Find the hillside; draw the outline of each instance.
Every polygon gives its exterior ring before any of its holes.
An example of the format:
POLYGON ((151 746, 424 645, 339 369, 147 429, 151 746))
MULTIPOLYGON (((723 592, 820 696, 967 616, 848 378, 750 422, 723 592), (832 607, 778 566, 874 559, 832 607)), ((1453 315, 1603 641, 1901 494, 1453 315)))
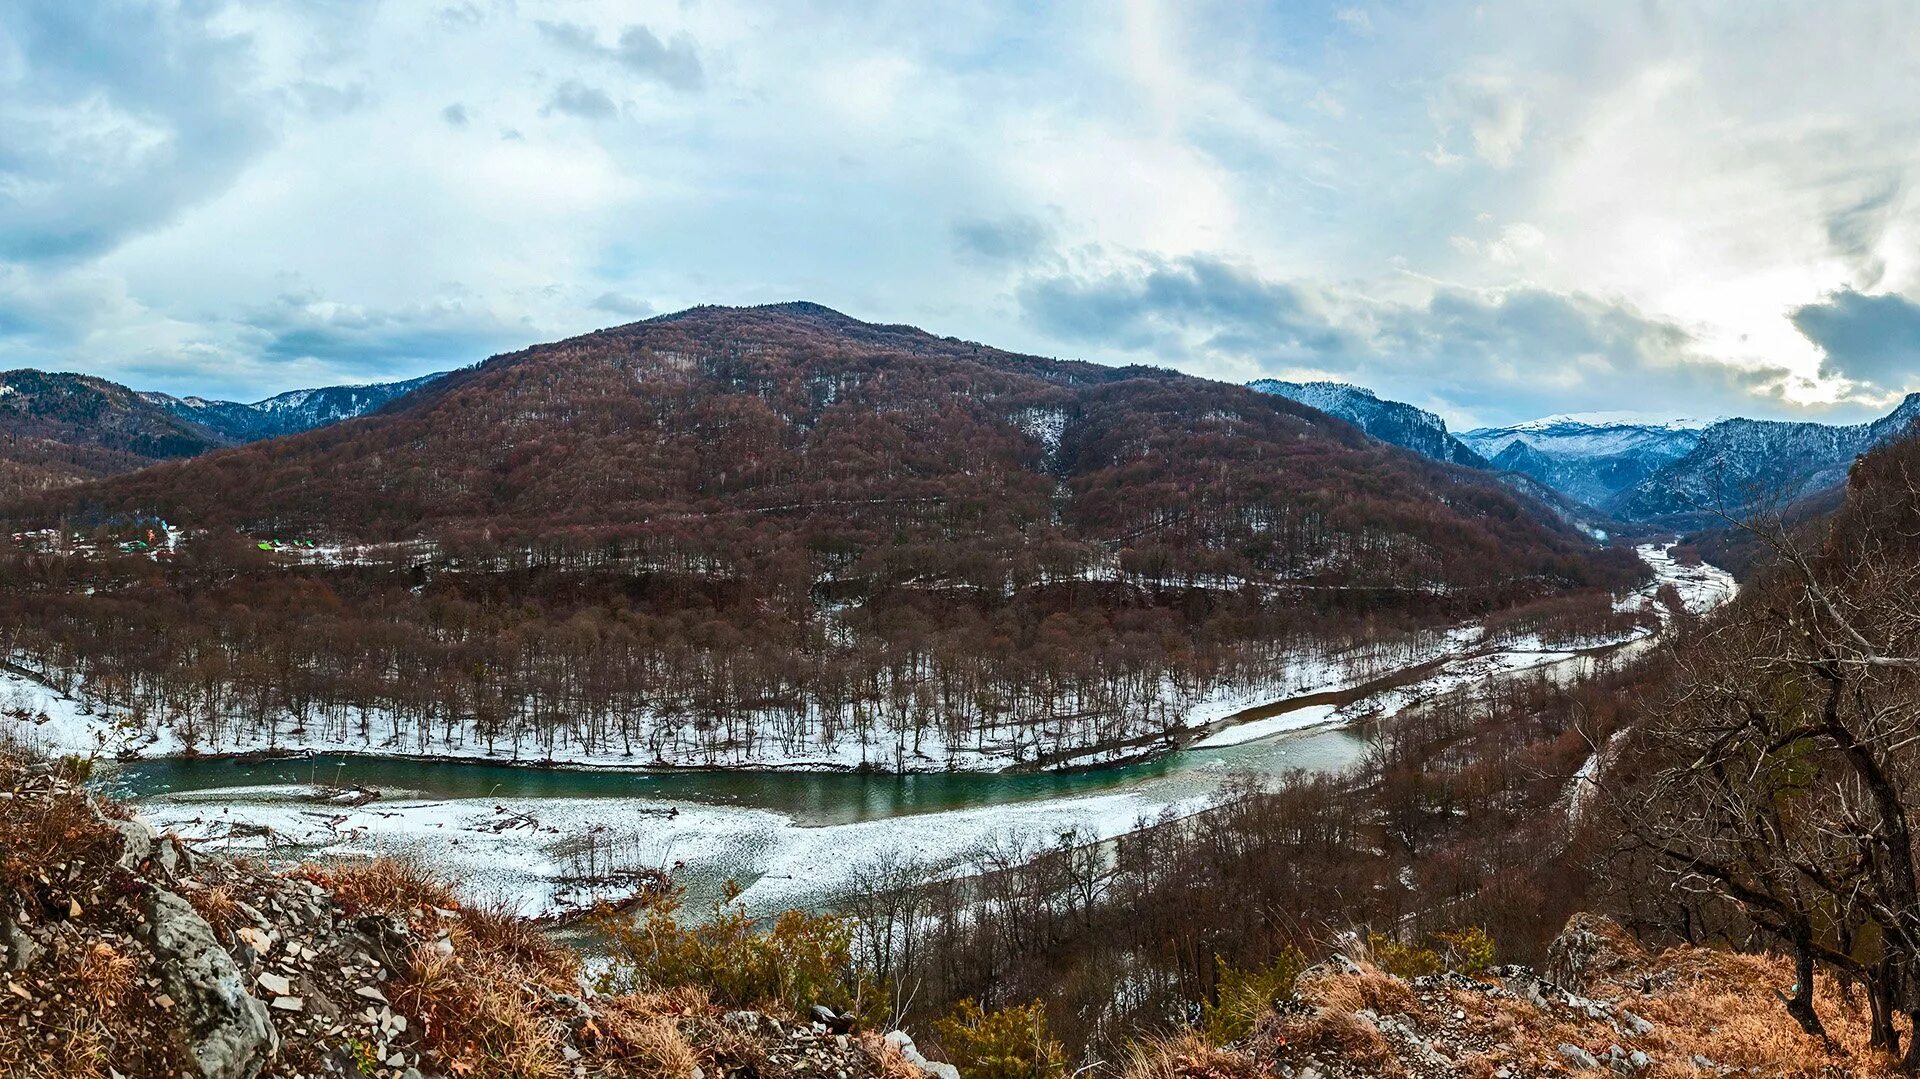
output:
POLYGON ((1382 399, 1369 390, 1344 383, 1323 382, 1295 383, 1265 378, 1248 384, 1253 390, 1283 396, 1353 423, 1371 436, 1436 460, 1468 467, 1487 468, 1489 462, 1448 432, 1445 422, 1435 414, 1401 402, 1382 399))
POLYGON ((1115 1029, 1110 1053, 1086 1061, 1052 1038, 1044 1007, 1016 1003, 983 1011, 970 1001, 916 1024, 928 1058, 889 1013, 903 1000, 866 964, 876 919, 790 912, 761 929, 732 914, 676 926, 671 891, 655 894, 634 921, 598 921, 594 963, 533 925, 458 893, 427 866, 363 859, 275 868, 201 853, 78 787, 67 769, 0 754, 0 1073, 20 1079, 264 1079, 351 1074, 392 1079, 833 1076, 837 1079, 952 1079, 1009 1074, 1054 1079, 1084 1072, 1135 1079, 1264 1079, 1272 1077, 1839 1075, 1892 1076, 1893 1060, 1870 1047, 1865 1000, 1826 981, 1815 998, 1829 1043, 1781 1024, 1776 989, 1794 978, 1788 961, 1687 945, 1652 952, 1606 918, 1575 914, 1547 947, 1541 968, 1498 964, 1484 933, 1441 933, 1426 945, 1350 934, 1333 954, 1286 951, 1269 969, 1232 971, 1177 1019, 1115 1029))
MULTIPOLYGON (((738 971, 648 963, 645 989, 591 988, 580 956, 548 939, 533 925, 459 895, 425 868, 366 861, 279 871, 198 854, 82 790, 59 768, 10 756, 0 747, 0 1021, 0 1073, 14 1079, 254 1079, 352 1075, 385 1079, 535 1077, 843 1076, 849 1079, 956 1079, 950 1066, 920 1063, 911 1039, 829 1007, 866 1004, 843 996, 851 970, 834 923, 801 923, 824 938, 782 956, 815 968, 738 971)), ((745 960, 764 943, 746 937, 728 959, 745 960)))
POLYGON ((232 443, 232 439, 210 427, 157 406, 126 387, 92 376, 24 370, 0 372, 0 499, 138 469, 160 460, 188 457, 232 443))
POLYGON ((496 358, 433 383, 396 408, 322 429, 147 470, 28 503, 21 525, 160 516, 189 530, 187 554, 160 561, 49 566, 33 545, 21 572, 48 583, 13 596, 0 626, 22 653, 122 672, 135 694, 179 699, 178 669, 190 652, 239 681, 202 703, 216 719, 187 741, 230 745, 235 705, 260 738, 357 728, 368 746, 367 708, 383 716, 386 743, 450 740, 516 756, 587 753, 714 764, 773 760, 898 769, 1121 756, 1162 750, 1198 707, 1279 687, 1349 644, 1416 649, 1460 619, 1580 591, 1608 618, 1608 593, 1642 577, 1631 553, 1602 551, 1542 507, 1475 473, 1424 460, 1282 398, 1156 369, 1117 369, 1024 356, 796 304, 754 309, 701 308, 496 358), (270 537, 316 539, 319 548, 258 552, 270 537), (570 718, 556 723, 542 701, 562 701, 570 718))
POLYGON ((132 472, 160 461, 192 457, 209 450, 308 430, 373 411, 437 378, 435 374, 404 382, 291 391, 251 404, 137 391, 95 376, 23 369, 0 373, 0 501, 93 479, 132 472))

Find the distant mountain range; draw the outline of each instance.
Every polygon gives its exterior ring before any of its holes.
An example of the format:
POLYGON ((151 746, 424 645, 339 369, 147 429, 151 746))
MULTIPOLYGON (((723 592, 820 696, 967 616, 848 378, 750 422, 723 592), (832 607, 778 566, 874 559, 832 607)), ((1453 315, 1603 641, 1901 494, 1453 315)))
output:
POLYGON ((22 369, 0 373, 0 497, 129 472, 161 461, 195 456, 216 449, 307 430, 368 413, 440 376, 432 375, 397 383, 295 390, 253 404, 140 392, 96 376, 22 369))
POLYGON ((1906 432, 1920 413, 1920 394, 1914 394, 1881 420, 1852 425, 1731 418, 1703 424, 1691 420, 1652 422, 1639 418, 1606 415, 1555 417, 1509 427, 1476 429, 1459 437, 1489 459, 1496 469, 1522 473, 1620 520, 1690 526, 1711 522, 1724 513, 1737 515, 1764 501, 1793 501, 1839 485, 1857 456, 1906 432))
POLYGON ((1374 438, 1415 451, 1435 460, 1477 468, 1489 467, 1488 460, 1450 433, 1441 417, 1406 403, 1379 398, 1370 390, 1347 384, 1321 381, 1302 383, 1263 379, 1248 384, 1256 391, 1285 397, 1352 423, 1374 438))
POLYGON ((1856 457, 1906 432, 1920 415, 1920 394, 1911 395, 1885 417, 1855 426, 1736 418, 1707 421, 1662 418, 1623 412, 1570 414, 1452 434, 1439 416, 1411 405, 1382 398, 1362 387, 1330 382, 1295 383, 1269 379, 1249 383, 1252 389, 1283 396, 1350 422, 1371 436, 1446 463, 1489 469, 1507 476, 1510 486, 1560 508, 1565 518, 1591 530, 1607 530, 1615 521, 1686 529, 1713 522, 1723 514, 1738 515, 1763 502, 1798 500, 1839 486, 1856 457), (1553 491, 1570 503, 1542 497, 1553 491))
POLYGON ((1508 427, 1476 429, 1462 433, 1460 438, 1490 461, 1495 469, 1527 475, 1578 501, 1599 509, 1609 508, 1622 493, 1636 488, 1667 464, 1691 452, 1700 439, 1701 424, 1689 421, 1654 421, 1628 415, 1599 413, 1550 417, 1508 427))
POLYGON ((247 442, 301 432, 368 413, 442 376, 438 373, 398 382, 293 390, 251 404, 194 397, 179 398, 159 393, 143 393, 139 396, 183 419, 203 425, 236 442, 247 442))

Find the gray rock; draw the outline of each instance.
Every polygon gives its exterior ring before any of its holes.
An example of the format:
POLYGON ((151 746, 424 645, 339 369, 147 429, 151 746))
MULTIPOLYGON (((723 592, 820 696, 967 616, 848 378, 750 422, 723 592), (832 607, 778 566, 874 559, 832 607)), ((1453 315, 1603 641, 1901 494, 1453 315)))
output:
POLYGON ((905 1031, 895 1030, 885 1036, 886 1042, 895 1046, 902 1058, 925 1074, 940 1079, 961 1079, 958 1070, 953 1064, 928 1060, 917 1049, 911 1037, 905 1031))
POLYGON ((241 972, 218 942, 210 925, 180 895, 157 889, 148 896, 146 937, 154 955, 162 989, 177 1003, 176 1013, 184 1027, 187 1042, 202 1079, 255 1079, 278 1050, 279 1039, 263 1003, 249 995, 241 972))
POLYGON ((0 914, 0 956, 4 956, 5 968, 10 971, 23 970, 29 966, 43 953, 43 949, 24 928, 9 917, 0 914))
POLYGON ((1578 1069, 1596 1069, 1600 1066, 1598 1060, 1583 1048, 1569 1043, 1561 1043, 1558 1047, 1558 1052, 1572 1066, 1578 1069))
POLYGON ((156 833, 144 822, 137 819, 119 820, 108 818, 107 823, 122 836, 122 851, 117 861, 118 867, 131 871, 137 871, 141 864, 153 856, 156 838, 156 833))

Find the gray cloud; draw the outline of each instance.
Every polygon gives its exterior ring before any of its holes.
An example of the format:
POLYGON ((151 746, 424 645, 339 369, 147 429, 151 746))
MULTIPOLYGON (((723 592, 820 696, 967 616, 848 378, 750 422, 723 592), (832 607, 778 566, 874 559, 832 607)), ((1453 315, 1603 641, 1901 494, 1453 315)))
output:
POLYGON ((1145 259, 1134 269, 1090 276, 1062 275, 1030 279, 1017 293, 1023 311, 1032 323, 1059 338, 1146 354, 1161 362, 1202 360, 1222 367, 1280 374, 1302 370, 1340 374, 1390 394, 1400 393, 1469 412, 1520 418, 1552 412, 1643 407, 1650 400, 1673 400, 1709 412, 1779 411, 1778 390, 1788 373, 1778 368, 1742 369, 1699 357, 1688 334, 1677 326, 1592 297, 1528 287, 1488 293, 1443 287, 1420 303, 1381 300, 1306 283, 1271 280, 1220 259, 1198 256, 1179 259, 1145 259))
POLYGON ((654 314, 656 310, 652 304, 646 301, 609 291, 601 294, 593 300, 590 306, 594 309, 623 317, 637 319, 645 318, 654 314))
POLYGON ((454 103, 445 107, 441 113, 442 120, 451 126, 464 128, 470 123, 470 115, 464 104, 454 103))
POLYGON ((1834 253, 1848 260, 1860 275, 1854 286, 1865 289, 1877 287, 1885 275, 1886 263, 1879 250, 1883 237, 1897 216, 1903 191, 1903 178, 1896 174, 1874 182, 1869 191, 1855 202, 1828 215, 1826 224, 1828 238, 1834 253))
POLYGON ((675 37, 670 44, 663 41, 646 26, 636 24, 624 28, 615 46, 602 45, 595 30, 575 23, 542 21, 538 23, 541 34, 555 45, 577 54, 613 62, 631 71, 679 91, 688 92, 703 89, 705 73, 694 42, 684 35, 675 37))
POLYGON ((66 0, 18 0, 0 26, 0 90, 0 245, 0 259, 31 262, 72 260, 110 250, 129 237, 172 221, 182 210, 222 192, 250 159, 269 142, 270 126, 257 98, 244 91, 251 58, 249 41, 214 30, 202 5, 160 6, 137 3, 71 3, 66 0))
POLYGON ((373 308, 329 302, 309 292, 279 295, 273 303, 248 312, 241 321, 242 331, 256 355, 271 361, 314 362, 339 373, 382 375, 398 370, 424 370, 472 363, 506 346, 526 343, 527 326, 499 320, 490 310, 455 299, 410 306, 373 308))
POLYGON ((618 108, 605 91, 571 80, 558 86, 547 104, 547 109, 589 120, 601 120, 611 118, 617 114, 618 108))
POLYGON ((1824 301, 1795 308, 1790 317, 1797 329, 1824 352, 1821 374, 1829 377, 1840 376, 1890 391, 1908 390, 1920 374, 1920 305, 1898 294, 1869 295, 1849 289, 1830 294, 1824 301))
POLYGON ((1021 214, 1014 214, 1000 219, 967 219, 955 222, 952 227, 955 250, 964 257, 997 262, 1028 262, 1041 252, 1052 240, 1052 230, 1037 218, 1021 214))

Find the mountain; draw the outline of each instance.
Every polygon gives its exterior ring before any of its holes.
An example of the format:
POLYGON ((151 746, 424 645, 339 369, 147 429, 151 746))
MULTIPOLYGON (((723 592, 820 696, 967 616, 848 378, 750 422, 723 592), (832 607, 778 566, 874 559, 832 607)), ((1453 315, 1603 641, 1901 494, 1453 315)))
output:
POLYGON ((207 427, 234 441, 246 442, 296 433, 367 414, 443 376, 441 372, 403 381, 388 383, 293 390, 257 402, 247 403, 191 397, 180 398, 158 393, 143 393, 141 397, 181 418, 207 427))
POLYGON ((1297 383, 1264 378, 1248 384, 1250 388, 1263 393, 1279 395, 1351 422, 1376 439, 1403 447, 1433 459, 1469 467, 1488 468, 1486 459, 1449 433, 1445 423, 1438 415, 1401 402, 1382 399, 1369 390, 1348 384, 1332 382, 1297 383))
POLYGON ((199 694, 214 684, 260 705, 190 737, 217 744, 334 727, 341 708, 370 708, 409 728, 390 737, 497 747, 502 754, 613 754, 703 765, 798 761, 900 770, 1104 759, 1165 749, 1201 701, 1287 681, 1335 648, 1429 646, 1461 619, 1549 600, 1609 619, 1611 592, 1644 576, 1631 552, 1606 549, 1490 476, 1433 462, 1285 398, 1152 367, 1115 368, 1020 355, 907 327, 869 324, 809 303, 752 308, 703 307, 503 355, 444 377, 373 415, 45 495, 14 507, 22 525, 160 514, 190 537, 158 567, 104 561, 69 570, 90 592, 0 596, 0 625, 27 626, 19 652, 115 658, 139 692, 199 694), (216 679, 185 685, 195 655, 237 657, 216 679))
POLYGON ((1857 456, 1902 435, 1920 414, 1920 394, 1914 394, 1881 420, 1854 425, 1727 418, 1703 425, 1687 420, 1659 422, 1628 414, 1601 413, 1547 418, 1509 427, 1479 429, 1462 433, 1461 439, 1490 459, 1496 468, 1523 473, 1576 500, 1625 521, 1686 528, 1713 521, 1724 513, 1736 516, 1763 502, 1789 503, 1838 487, 1857 456))
POLYGON ((0 373, 0 499, 132 471, 160 461, 190 457, 214 449, 307 430, 374 411, 442 376, 436 374, 402 382, 290 391, 252 404, 142 392, 94 376, 23 369, 0 373))
POLYGON ((1905 433, 1920 413, 1920 394, 1911 394, 1890 414, 1872 422, 1845 426, 1803 422, 1728 419, 1705 427, 1694 447, 1617 496, 1612 508, 1621 517, 1636 520, 1671 520, 1694 523, 1712 520, 1724 512, 1737 515, 1759 502, 1791 502, 1841 485, 1856 457, 1905 433))
POLYGON ((1460 440, 1490 461, 1495 469, 1525 474, 1573 499, 1606 511, 1620 493, 1633 488, 1671 461, 1690 452, 1700 438, 1697 426, 1689 421, 1652 422, 1630 414, 1598 413, 1550 417, 1508 427, 1480 428, 1459 434, 1460 440))
POLYGON ((1186 570, 1197 551, 1259 548, 1229 560, 1255 576, 1300 574, 1332 554, 1341 570, 1452 574, 1442 552, 1461 541, 1572 552, 1580 547, 1494 487, 1436 471, 1283 398, 1157 369, 1104 367, 1013 354, 904 327, 868 325, 811 304, 696 309, 502 356, 435 382, 399 410, 88 489, 83 498, 107 508, 166 508, 188 521, 270 522, 364 541, 488 533, 551 537, 572 530, 680 545, 689 523, 726 518, 726 529, 701 525, 694 542, 754 535, 754 555, 804 542, 855 549, 842 557, 896 562, 909 552, 872 549, 876 526, 906 530, 894 543, 927 543, 971 566, 984 545, 1062 542, 1076 566, 1095 550, 1154 545, 1186 570), (1329 542, 1333 533, 1381 526, 1416 541, 1370 552, 1329 542), (1365 514, 1418 506, 1440 518, 1364 522, 1365 514), (1307 534, 1271 534, 1304 512, 1315 519, 1307 534), (1346 488, 1379 490, 1379 507, 1349 502, 1346 488), (1310 460, 1321 472, 1310 478, 1287 471, 1310 460), (1458 497, 1466 516, 1434 506, 1458 497))
POLYGON ((126 387, 93 376, 22 369, 0 373, 0 497, 65 485, 82 480, 132 471, 160 460, 188 457, 233 443, 231 438, 208 426, 158 406, 126 387))

